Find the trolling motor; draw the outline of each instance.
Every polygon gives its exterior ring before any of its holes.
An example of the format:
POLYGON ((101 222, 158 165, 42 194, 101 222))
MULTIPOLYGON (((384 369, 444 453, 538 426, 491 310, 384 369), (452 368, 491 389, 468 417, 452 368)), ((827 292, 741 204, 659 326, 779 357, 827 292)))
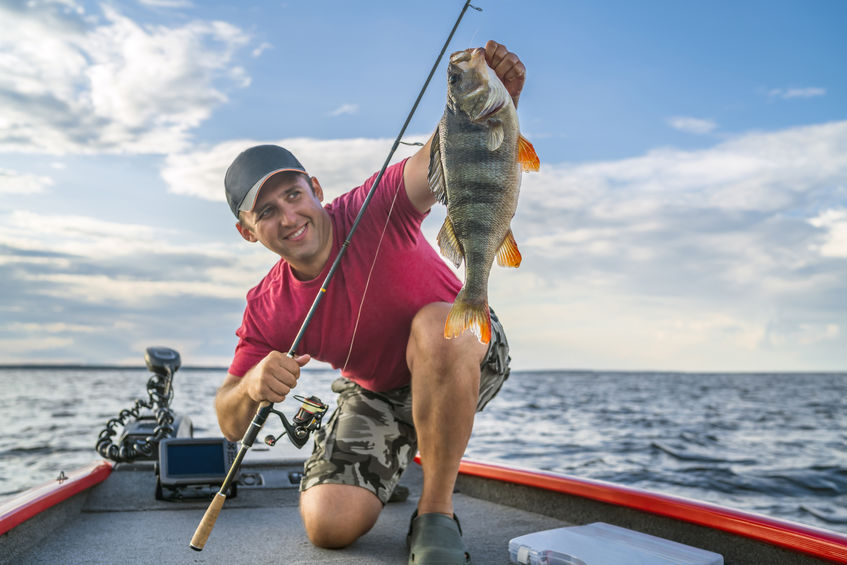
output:
POLYGON ((108 421, 104 429, 100 432, 96 445, 97 452, 103 457, 118 462, 129 462, 139 458, 151 460, 156 458, 158 443, 165 438, 192 435, 192 425, 190 419, 175 415, 170 407, 174 392, 172 386, 173 376, 182 364, 179 353, 167 347, 148 347, 145 354, 145 361, 148 369, 152 374, 147 384, 148 400, 137 399, 132 408, 123 410, 117 416, 108 421), (123 427, 123 432, 116 445, 112 440, 119 426, 123 427), (151 414, 141 415, 142 407, 154 412, 151 414))
POLYGON ((293 426, 283 413, 271 408, 269 412, 278 415, 284 428, 283 432, 277 436, 269 435, 265 437, 264 442, 269 446, 273 446, 287 433, 290 440, 298 449, 303 447, 308 440, 311 432, 320 428, 322 419, 328 408, 317 396, 311 396, 307 398, 294 394, 294 399, 302 403, 297 413, 293 418, 293 426))

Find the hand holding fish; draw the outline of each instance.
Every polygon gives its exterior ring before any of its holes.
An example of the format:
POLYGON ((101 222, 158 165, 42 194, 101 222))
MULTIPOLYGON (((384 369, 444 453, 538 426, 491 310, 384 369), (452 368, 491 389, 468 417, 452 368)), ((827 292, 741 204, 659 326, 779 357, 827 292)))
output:
POLYGON ((500 44, 490 39, 485 46, 485 59, 488 66, 492 68, 500 79, 513 100, 514 106, 516 107, 526 79, 526 70, 524 65, 516 54, 508 51, 505 45, 500 44))

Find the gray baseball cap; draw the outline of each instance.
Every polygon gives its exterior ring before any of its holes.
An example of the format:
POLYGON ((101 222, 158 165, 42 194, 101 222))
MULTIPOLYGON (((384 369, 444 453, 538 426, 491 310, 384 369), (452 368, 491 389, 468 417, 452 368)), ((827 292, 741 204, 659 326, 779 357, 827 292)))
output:
POLYGON ((225 175, 225 187, 227 200, 234 215, 238 218, 240 211, 248 211, 252 210, 262 187, 269 178, 280 172, 292 171, 307 174, 303 166, 291 152, 279 146, 273 145, 258 145, 250 148, 239 154, 229 167, 225 175))

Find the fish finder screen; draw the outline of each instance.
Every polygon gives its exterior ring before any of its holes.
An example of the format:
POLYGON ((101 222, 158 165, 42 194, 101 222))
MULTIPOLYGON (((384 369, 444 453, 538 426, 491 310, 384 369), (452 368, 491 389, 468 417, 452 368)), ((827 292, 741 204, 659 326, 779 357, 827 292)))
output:
POLYGON ((168 444, 167 449, 167 474, 171 476, 218 476, 226 474, 225 461, 222 443, 212 444, 168 444))

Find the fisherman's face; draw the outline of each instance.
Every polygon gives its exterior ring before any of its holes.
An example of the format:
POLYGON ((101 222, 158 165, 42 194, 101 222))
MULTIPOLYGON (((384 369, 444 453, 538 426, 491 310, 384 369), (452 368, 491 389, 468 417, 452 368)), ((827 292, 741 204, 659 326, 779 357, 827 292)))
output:
POLYGON ((287 261, 301 279, 312 279, 319 275, 328 259, 331 249, 332 229, 329 217, 322 205, 323 192, 316 178, 312 177, 312 187, 304 174, 284 172, 271 177, 263 187, 252 211, 242 213, 243 222, 237 224, 238 230, 247 241, 258 241, 287 261))

